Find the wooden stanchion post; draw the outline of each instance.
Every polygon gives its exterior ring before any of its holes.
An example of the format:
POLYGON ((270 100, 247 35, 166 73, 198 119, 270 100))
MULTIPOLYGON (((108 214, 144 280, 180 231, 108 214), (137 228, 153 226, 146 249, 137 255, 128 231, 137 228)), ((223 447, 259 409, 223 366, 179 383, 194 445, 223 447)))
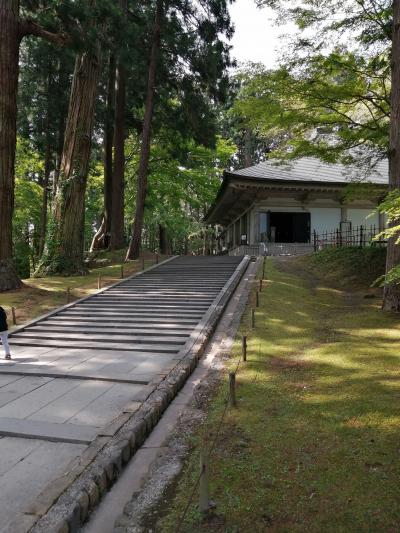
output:
POLYGON ((253 307, 251 310, 251 328, 254 329, 255 327, 255 311, 253 307))
POLYGON ((265 278, 265 265, 266 259, 264 255, 263 262, 263 274, 262 276, 264 280, 265 278))
POLYGON ((247 359, 247 336, 243 336, 242 339, 242 351, 243 361, 246 361, 247 359))
POLYGON ((17 325, 16 316, 16 311, 15 307, 12 307, 11 310, 12 311, 13 325, 17 325))
POLYGON ((142 263, 141 268, 143 272, 145 268, 145 260, 143 256, 142 258, 142 263))
POLYGON ((260 292, 256 291, 256 306, 258 309, 259 305, 259 293, 260 292))
POLYGON ((208 468, 208 457, 206 452, 203 448, 200 452, 200 470, 199 493, 199 508, 200 512, 205 513, 208 511, 210 506, 209 501, 209 491, 208 468))
POLYGON ((263 279, 260 279, 259 282, 259 289, 260 293, 262 291, 263 283, 263 279))
POLYGON ((231 407, 236 407, 237 403, 236 404, 236 399, 235 380, 235 373, 230 371, 229 376, 229 403, 231 407))
POLYGON ((99 274, 98 277, 98 289, 101 289, 101 274, 99 274))
POLYGON ((122 264, 121 266, 121 279, 125 278, 124 277, 124 268, 122 264))
POLYGON ((157 252, 155 255, 155 262, 157 265, 159 261, 159 257, 157 252))

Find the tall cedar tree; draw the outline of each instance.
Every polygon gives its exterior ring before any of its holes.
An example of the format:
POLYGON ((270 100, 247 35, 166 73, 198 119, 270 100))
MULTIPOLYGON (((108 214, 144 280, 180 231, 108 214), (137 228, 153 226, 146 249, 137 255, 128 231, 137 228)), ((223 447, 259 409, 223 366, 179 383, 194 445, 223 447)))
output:
POLYGON ((133 230, 126 257, 127 260, 131 259, 135 259, 139 257, 141 242, 146 194, 147 194, 147 185, 148 169, 150 152, 151 130, 153 114, 154 100, 154 93, 156 76, 157 62, 160 45, 161 29, 161 22, 163 14, 164 4, 163 0, 157 0, 154 26, 149 66, 148 77, 147 92, 146 96, 141 149, 137 182, 135 220, 133 226, 133 230))
MULTIPOLYGON (((32 236, 32 245, 36 257, 40 257, 44 249, 47 225, 48 204, 51 199, 55 178, 60 166, 65 125, 65 120, 67 113, 71 79, 74 63, 74 54, 70 47, 59 48, 41 39, 27 39, 22 44, 20 51, 20 74, 17 103, 18 107, 17 133, 21 140, 27 140, 32 148, 44 163, 43 170, 36 174, 29 175, 29 179, 38 183, 43 188, 40 222, 34 229, 32 236)), ((21 235, 15 234, 13 238, 14 243, 19 239, 21 235)))
POLYGON ((114 127, 115 89, 116 74, 115 70, 116 66, 114 51, 110 51, 109 56, 106 101, 106 105, 104 125, 104 139, 103 143, 104 149, 104 212, 102 222, 99 229, 94 236, 92 242, 90 250, 92 251, 102 249, 106 249, 110 246, 111 223, 113 185, 113 149, 114 127))
POLYGON ((87 269, 84 263, 84 219, 85 197, 88 173, 96 98, 101 67, 101 57, 100 46, 97 41, 91 49, 77 55, 74 73, 64 140, 64 145, 52 224, 48 246, 45 254, 38 269, 38 273, 50 273, 68 275, 85 274, 87 269))
POLYGON ((220 39, 221 34, 231 37, 232 30, 225 0, 208 0, 199 7, 195 2, 182 2, 178 0, 168 3, 158 0, 155 6, 155 19, 151 41, 141 145, 141 150, 137 175, 136 208, 132 230, 132 235, 127 253, 127 259, 137 258, 140 252, 145 206, 147 195, 151 130, 158 128, 160 120, 165 124, 171 122, 178 138, 182 135, 189 136, 205 146, 214 147, 216 138, 215 123, 215 103, 226 99, 228 88, 226 67, 230 65, 229 46, 220 39))
MULTIPOLYGON (((125 148, 126 129, 125 125, 126 111, 126 68, 125 64, 126 58, 122 58, 124 50, 121 48, 126 48, 128 36, 123 40, 120 35, 114 37, 109 55, 108 79, 106 93, 106 106, 104 124, 104 211, 101 224, 92 241, 91 251, 102 249, 120 249, 125 246, 124 227, 124 190, 125 168, 125 148)), ((119 0, 118 4, 120 11, 123 15, 124 20, 129 20, 127 0, 119 0)))
MULTIPOLYGON (((110 249, 119 249, 125 247, 124 228, 124 187, 125 165, 125 145, 126 129, 125 125, 126 107, 126 68, 120 52, 117 60, 116 81, 115 108, 114 149, 114 161, 112 181, 112 187, 110 231, 110 249)), ((119 0, 119 5, 123 14, 127 15, 127 0, 119 0)))
MULTIPOLYGON (((393 191, 400 188, 400 0, 393 0, 393 15, 392 38, 391 65, 391 106, 389 150, 389 189, 393 191)), ((383 309, 388 310, 400 311, 400 284, 397 282, 392 282, 385 285, 384 292, 383 309)), ((386 272, 389 273, 392 269, 400 264, 400 247, 396 242, 398 239, 398 234, 389 238, 388 242, 387 251, 386 272)), ((398 225, 400 221, 392 221, 393 226, 398 225)))
POLYGON ((12 235, 12 219, 14 203, 14 193, 15 179, 14 175, 16 142, 17 107, 18 78, 19 70, 19 50, 21 39, 28 35, 36 35, 56 44, 64 44, 67 37, 63 34, 57 34, 47 31, 34 21, 21 19, 20 17, 18 0, 3 0, 0 4, 0 143, 0 291, 14 289, 20 287, 20 281, 16 273, 13 258, 12 235))

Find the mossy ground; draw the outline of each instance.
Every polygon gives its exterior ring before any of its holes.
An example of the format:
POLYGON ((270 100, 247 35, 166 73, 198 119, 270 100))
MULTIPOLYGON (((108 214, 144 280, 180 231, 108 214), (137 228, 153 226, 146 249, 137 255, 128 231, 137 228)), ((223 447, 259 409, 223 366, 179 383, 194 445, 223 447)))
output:
POLYGON ((398 316, 381 312, 379 297, 365 299, 365 289, 358 292, 333 288, 330 283, 304 271, 304 260, 268 260, 266 278, 256 314, 256 328, 249 330, 249 308, 244 316, 227 371, 235 367, 241 352, 240 335, 248 334, 248 361, 240 364, 237 374, 238 408, 229 408, 219 432, 219 424, 225 408, 227 395, 227 375, 212 400, 206 421, 193 438, 193 448, 166 513, 157 525, 156 531, 281 532, 392 532, 399 530, 400 514, 399 476, 400 372, 400 321, 398 316), (210 458, 210 493, 217 506, 206 518, 197 511, 197 490, 183 525, 179 528, 180 518, 199 472, 199 448, 208 447, 218 433, 215 448, 210 458))
MULTIPOLYGON (((99 264, 103 259, 107 265, 90 269, 88 276, 72 276, 68 277, 54 276, 48 276, 40 278, 31 278, 23 280, 23 285, 21 289, 0 293, 0 306, 4 307, 8 315, 9 326, 12 327, 11 311, 13 305, 16 309, 17 324, 21 324, 45 313, 66 303, 66 289, 70 289, 70 301, 87 296, 97 291, 99 274, 100 274, 102 287, 112 284, 121 279, 121 265, 123 265, 124 277, 142 270, 142 259, 131 261, 127 263, 123 263, 125 250, 119 251, 103 252, 98 255, 99 264)), ((155 254, 145 254, 145 269, 155 264, 155 254)), ((160 257, 160 261, 164 259, 160 257)))
POLYGON ((302 257, 297 259, 297 264, 308 271, 322 278, 329 284, 339 287, 360 289, 369 287, 385 274, 386 248, 376 246, 362 248, 354 247, 332 248, 326 248, 319 252, 302 257))

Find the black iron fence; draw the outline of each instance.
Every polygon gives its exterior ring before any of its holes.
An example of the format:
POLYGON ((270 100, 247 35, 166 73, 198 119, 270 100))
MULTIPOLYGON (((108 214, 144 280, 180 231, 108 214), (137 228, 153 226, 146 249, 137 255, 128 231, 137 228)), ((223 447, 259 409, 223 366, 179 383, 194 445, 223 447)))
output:
POLYGON ((361 225, 353 228, 348 227, 342 228, 337 228, 336 230, 317 233, 314 229, 313 236, 314 251, 318 251, 325 247, 355 247, 378 246, 386 246, 386 241, 382 237, 376 238, 381 231, 377 226, 373 225, 369 226, 361 225))

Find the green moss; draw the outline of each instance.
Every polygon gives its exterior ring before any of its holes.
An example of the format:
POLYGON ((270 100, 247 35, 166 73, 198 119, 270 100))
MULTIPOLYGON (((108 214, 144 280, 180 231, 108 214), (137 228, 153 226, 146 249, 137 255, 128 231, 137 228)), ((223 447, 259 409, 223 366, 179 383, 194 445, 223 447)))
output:
MULTIPOLYGON (((398 347, 400 328, 398 316, 382 313, 377 301, 366 300, 359 294, 334 289, 328 284, 297 273, 296 262, 284 271, 268 262, 268 281, 260 296, 260 307, 256 313, 256 328, 252 333, 248 328, 248 308, 231 355, 232 369, 240 356, 240 334, 248 334, 248 361, 240 365, 237 375, 238 408, 228 410, 210 462, 211 497, 217 504, 215 512, 203 520, 197 511, 197 492, 182 531, 255 532, 271 531, 288 532, 368 532, 397 530, 400 519, 398 500, 398 482, 400 471, 398 456, 398 429, 400 421, 400 357, 398 347)), ((155 529, 164 532, 174 532, 198 472, 197 447, 187 462, 170 509, 155 529)), ((216 432, 225 406, 227 383, 225 379, 212 403, 207 420, 196 434, 195 444, 209 443, 216 432)))
POLYGON ((303 268, 317 275, 322 277, 331 283, 343 287, 355 287, 359 288, 371 286, 385 272, 386 248, 376 247, 367 247, 363 248, 351 247, 344 247, 342 248, 327 248, 319 252, 297 259, 298 265, 303 268))

